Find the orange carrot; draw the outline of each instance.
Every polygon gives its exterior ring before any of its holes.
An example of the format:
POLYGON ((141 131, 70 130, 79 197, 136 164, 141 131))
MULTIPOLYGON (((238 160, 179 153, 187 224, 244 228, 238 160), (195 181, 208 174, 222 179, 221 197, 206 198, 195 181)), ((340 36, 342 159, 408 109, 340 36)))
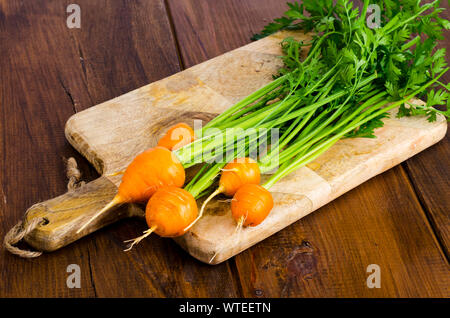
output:
POLYGON ((238 158, 229 163, 222 169, 222 173, 219 182, 219 187, 204 201, 197 219, 184 230, 188 230, 202 217, 204 210, 209 201, 217 195, 222 193, 229 197, 231 197, 237 192, 239 188, 246 184, 260 184, 260 170, 258 164, 251 158, 246 157, 244 158, 238 158))
POLYGON ((187 191, 183 189, 171 186, 172 187, 164 187, 158 190, 151 198, 148 202, 146 209, 146 220, 150 230, 145 231, 143 235, 135 239, 127 241, 132 243, 126 251, 131 250, 133 246, 137 244, 153 232, 162 237, 175 237, 184 235, 186 226, 192 222, 197 216, 198 210, 195 198, 187 191))
POLYGON ((190 126, 185 123, 178 123, 170 128, 162 138, 158 141, 158 146, 164 147, 170 150, 175 150, 184 146, 194 141, 195 137, 194 130, 190 126))
POLYGON ((224 240, 209 261, 211 263, 218 254, 228 246, 238 244, 241 238, 242 228, 245 226, 258 226, 268 216, 273 207, 273 199, 271 193, 262 186, 255 184, 246 184, 241 186, 234 196, 231 202, 232 217, 236 220, 237 224, 235 230, 230 238, 235 243, 232 243, 228 240, 224 240))
POLYGON ((231 202, 232 215, 239 225, 246 226, 257 226, 268 216, 274 205, 271 193, 262 186, 253 184, 246 184, 239 189, 234 196, 231 202))
POLYGON ((258 164, 251 158, 246 157, 244 158, 238 158, 227 164, 224 168, 219 182, 219 186, 218 190, 220 189, 223 194, 230 197, 234 195, 242 185, 247 184, 260 184, 260 170, 258 164))
POLYGON ((113 207, 123 203, 146 202, 158 189, 167 186, 183 187, 185 180, 185 171, 182 165, 169 149, 161 147, 154 147, 142 153, 135 158, 127 168, 124 173, 117 195, 101 210, 95 215, 76 232, 78 233, 85 229, 88 225, 102 214, 113 207))

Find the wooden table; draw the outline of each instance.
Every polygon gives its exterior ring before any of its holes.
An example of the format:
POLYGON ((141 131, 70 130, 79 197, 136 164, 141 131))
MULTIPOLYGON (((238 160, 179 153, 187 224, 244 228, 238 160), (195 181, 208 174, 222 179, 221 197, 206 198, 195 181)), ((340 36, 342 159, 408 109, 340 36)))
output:
MULTIPOLYGON (((369 181, 275 235, 218 266, 205 265, 192 258, 171 240, 153 236, 130 253, 123 253, 123 240, 134 237, 147 227, 141 220, 127 220, 108 227, 59 251, 30 260, 21 259, 0 250, 0 297, 356 297, 450 297, 450 275, 448 259, 450 242, 450 169, 450 142, 447 136, 443 141, 404 163, 369 181), (66 285, 68 264, 79 264, 81 271, 81 288, 70 289, 66 285), (381 288, 368 289, 366 267, 375 263, 381 268, 381 288)), ((0 0, 0 154, 0 234, 2 238, 32 204, 64 193, 66 185, 63 158, 74 156, 78 161, 86 181, 97 178, 95 171, 65 140, 63 127, 67 119, 75 113, 248 43, 251 35, 285 10, 285 0, 144 0, 140 1, 112 0, 9 1, 0 0), (76 2, 81 8, 81 29, 69 29, 66 25, 66 5, 76 2)), ((443 43, 450 50, 450 32, 443 43)), ((450 72, 444 82, 450 82, 450 72)))

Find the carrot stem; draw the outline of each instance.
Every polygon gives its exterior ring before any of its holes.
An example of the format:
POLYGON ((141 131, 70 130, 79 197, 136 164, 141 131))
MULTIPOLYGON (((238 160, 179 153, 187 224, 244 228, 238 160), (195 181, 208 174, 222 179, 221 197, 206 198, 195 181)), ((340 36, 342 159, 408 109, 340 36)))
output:
POLYGON ((84 224, 81 228, 77 230, 76 234, 78 234, 82 231, 90 224, 101 215, 113 207, 121 203, 123 203, 123 199, 118 195, 116 195, 109 203, 98 212, 84 224))
POLYGON ((224 191, 224 188, 221 186, 219 186, 216 191, 213 192, 204 202, 199 213, 198 217, 188 226, 183 230, 186 232, 203 216, 204 210, 207 204, 212 199, 216 196, 224 191))

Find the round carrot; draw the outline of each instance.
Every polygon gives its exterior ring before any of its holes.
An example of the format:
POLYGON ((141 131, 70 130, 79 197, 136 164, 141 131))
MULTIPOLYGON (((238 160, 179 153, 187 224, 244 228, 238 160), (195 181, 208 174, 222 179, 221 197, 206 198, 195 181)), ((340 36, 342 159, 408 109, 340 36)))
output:
POLYGON ((170 150, 175 150, 184 146, 194 141, 195 139, 195 135, 194 131, 190 126, 185 123, 178 123, 170 128, 162 138, 158 141, 158 146, 164 147, 170 150))
POLYGON ((185 234, 185 227, 189 224, 198 216, 198 210, 195 198, 187 191, 183 189, 171 186, 162 188, 157 191, 148 202, 146 209, 146 220, 150 230, 145 231, 143 235, 135 239, 127 241, 125 242, 132 242, 128 249, 126 251, 131 250, 133 246, 137 244, 153 232, 162 237, 176 237, 185 234))
POLYGON ((125 171, 116 196, 109 203, 78 230, 77 233, 81 232, 84 229, 94 220, 99 216, 114 206, 125 203, 144 202, 148 200, 157 190, 163 187, 168 186, 183 187, 185 180, 185 171, 182 165, 169 149, 161 147, 156 147, 148 150, 137 156, 130 164, 125 171))
POLYGON ((225 247, 237 244, 241 238, 242 228, 245 226, 256 226, 263 222, 263 221, 269 214, 273 207, 273 199, 271 194, 268 190, 261 186, 256 184, 245 184, 236 192, 231 202, 232 217, 236 220, 237 225, 231 237, 230 237, 234 242, 227 240, 223 241, 212 257, 209 262, 211 263, 214 259, 225 247))
POLYGON ((234 196, 231 202, 232 217, 239 223, 245 226, 257 226, 268 216, 274 205, 271 193, 262 186, 253 184, 246 184, 239 189, 234 196))
POLYGON ((237 158, 230 162, 222 169, 222 173, 219 182, 219 187, 204 201, 199 214, 196 220, 186 228, 186 231, 190 229, 202 216, 206 206, 212 198, 222 193, 229 197, 231 197, 237 192, 239 188, 246 184, 260 184, 260 170, 258 164, 251 158, 246 157, 244 158, 237 158))
POLYGON ((185 180, 185 171, 182 165, 174 155, 167 149, 159 146, 148 150, 137 156, 127 168, 122 178, 118 194, 123 202, 145 202, 159 189, 165 186, 170 186, 183 187, 185 180))
POLYGON ((260 170, 258 164, 251 158, 246 157, 244 158, 238 158, 227 164, 222 171, 221 177, 219 183, 219 188, 223 194, 230 197, 234 195, 242 185, 247 184, 260 184, 260 170))

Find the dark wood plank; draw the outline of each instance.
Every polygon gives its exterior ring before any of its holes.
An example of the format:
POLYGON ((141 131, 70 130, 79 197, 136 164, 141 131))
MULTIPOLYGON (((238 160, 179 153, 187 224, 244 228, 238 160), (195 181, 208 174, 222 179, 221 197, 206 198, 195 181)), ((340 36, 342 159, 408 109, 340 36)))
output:
POLYGON ((405 180, 406 177, 401 167, 396 167, 372 179, 296 223, 236 257, 236 261, 245 295, 250 296, 277 297, 448 297, 448 265, 433 236, 432 231, 412 189, 405 180), (365 283, 369 274, 365 271, 370 264, 380 265, 381 277, 381 288, 369 289, 365 283))
MULTIPOLYGON (((0 140, 2 159, 0 163, 1 200, 0 213, 0 236, 2 240, 5 234, 22 216, 26 209, 36 202, 42 201, 66 191, 66 182, 62 158, 74 155, 64 138, 63 128, 66 119, 73 114, 73 103, 61 84, 59 68, 63 65, 68 74, 77 74, 79 66, 77 54, 71 49, 65 21, 65 6, 61 3, 57 5, 44 1, 0 1, 0 77, 2 78, 0 86, 0 140)), ((90 277, 89 254, 86 246, 78 245, 63 251, 31 260, 19 259, 2 249, 0 259, 0 297, 10 296, 23 297, 95 296, 95 292, 90 277), (69 289, 66 285, 67 274, 66 269, 69 264, 78 264, 81 269, 81 289, 69 289)))
POLYGON ((131 252, 121 252, 125 248, 123 241, 138 236, 148 228, 142 221, 138 220, 133 221, 127 220, 104 229, 95 235, 95 240, 88 238, 82 240, 89 240, 91 264, 97 296, 102 297, 234 297, 239 296, 238 292, 237 279, 233 276, 229 262, 214 267, 201 263, 193 258, 184 251, 171 239, 160 238, 156 235, 144 241, 131 252))
POLYGON ((80 5, 82 12, 82 29, 69 31, 72 40, 70 44, 78 56, 73 62, 79 65, 82 72, 76 79, 61 67, 64 77, 65 86, 71 94, 76 104, 77 111, 93 106, 180 71, 180 67, 171 30, 163 0, 149 1, 137 1, 131 2, 122 0, 113 2, 102 0, 90 1, 84 0, 76 2, 80 5), (89 96, 90 102, 83 102, 82 96, 89 96))
MULTIPOLYGON (((1 0, 0 5, 0 36, 1 112, 0 141, 2 146, 1 179, 1 237, 18 221, 27 207, 65 192, 66 188, 62 156, 68 157, 76 153, 65 140, 63 127, 67 118, 75 112, 94 105, 179 71, 180 67, 164 1, 122 1, 80 0, 82 28, 69 30, 66 26, 66 5, 71 1, 24 1, 20 3, 1 0)), ((143 297, 162 296, 187 297, 238 296, 236 282, 227 263, 217 267, 203 266, 185 253, 171 240, 152 237, 130 253, 123 253, 123 240, 137 237, 146 226, 141 220, 128 220, 107 228, 59 251, 33 260, 20 259, 2 250, 0 260, 1 279, 0 296, 49 296, 54 297, 77 296, 128 296, 143 297), (81 289, 67 289, 66 284, 66 266, 73 263, 81 265, 81 289)), ((83 160, 83 171, 90 179, 97 177, 83 160)))
MULTIPOLYGON (((446 137, 437 145, 431 149, 427 150, 412 158, 403 164, 406 169, 423 206, 438 237, 446 253, 448 259, 450 252, 450 188, 450 169, 448 168, 450 160, 450 141, 448 133, 446 137)), ((439 43, 438 48, 446 48, 447 52, 450 52, 450 30, 445 30, 445 36, 446 40, 439 43)), ((450 20, 450 9, 449 2, 441 1, 441 6, 447 9, 441 15, 442 17, 450 20)), ((442 78, 443 83, 450 83, 450 72, 447 72, 442 78)), ((450 63, 450 55, 447 53, 446 57, 447 63, 450 63)))
MULTIPOLYGON (((363 296, 367 297, 382 296, 448 296, 445 280, 449 273, 448 264, 430 225, 404 170, 399 166, 361 186, 311 215, 237 256, 235 260, 243 290, 243 295, 251 297, 307 296, 345 296, 350 297, 363 296), (369 289, 366 285, 366 269, 369 264, 379 264, 382 272, 382 289, 369 289)), ((285 9, 284 1, 268 1, 252 0, 238 1, 168 0, 184 64, 188 67, 248 43, 251 35, 261 29, 269 20, 280 15, 285 9)))
POLYGON ((281 16, 286 9, 286 0, 234 0, 218 1, 196 0, 167 0, 173 20, 184 66, 189 67, 249 43, 252 35, 260 32, 262 28, 274 18, 281 16))
POLYGON ((428 149, 407 161, 404 165, 422 204, 425 210, 441 244, 448 258, 450 247, 450 217, 449 213, 450 209, 450 175, 448 167, 450 160, 450 139, 448 133, 445 138, 431 149, 428 149))

